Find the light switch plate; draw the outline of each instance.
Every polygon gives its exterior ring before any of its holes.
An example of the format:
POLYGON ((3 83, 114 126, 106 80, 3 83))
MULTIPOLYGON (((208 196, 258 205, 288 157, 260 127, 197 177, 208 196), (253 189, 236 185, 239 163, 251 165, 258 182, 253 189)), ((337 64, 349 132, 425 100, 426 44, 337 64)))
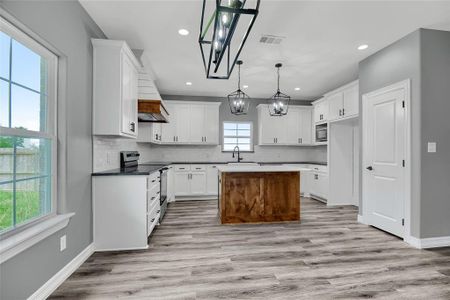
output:
POLYGON ((436 153, 437 151, 437 143, 433 142, 428 142, 428 153, 436 153))
POLYGON ((66 235, 63 235, 60 239, 60 252, 64 251, 66 248, 66 235))

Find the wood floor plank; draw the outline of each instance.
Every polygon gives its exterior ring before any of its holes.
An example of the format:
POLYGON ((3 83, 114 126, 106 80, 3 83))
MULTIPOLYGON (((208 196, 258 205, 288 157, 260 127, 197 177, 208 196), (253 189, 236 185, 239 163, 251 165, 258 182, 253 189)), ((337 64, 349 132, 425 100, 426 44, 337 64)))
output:
POLYGON ((398 238, 376 229, 356 222, 357 210, 354 206, 327 207, 322 203, 302 197, 302 222, 265 224, 220 225, 217 220, 217 201, 181 201, 170 204, 162 225, 158 227, 152 236, 148 250, 95 253, 53 293, 50 299, 267 299, 363 299, 367 298, 386 299, 450 299, 450 247, 431 250, 415 250, 398 238))

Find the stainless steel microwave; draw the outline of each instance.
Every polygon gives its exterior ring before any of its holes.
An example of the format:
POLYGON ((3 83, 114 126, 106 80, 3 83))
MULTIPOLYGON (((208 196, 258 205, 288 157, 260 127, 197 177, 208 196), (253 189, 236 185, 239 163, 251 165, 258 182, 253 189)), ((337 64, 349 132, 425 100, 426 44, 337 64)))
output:
POLYGON ((316 125, 316 135, 315 133, 316 138, 316 142, 327 142, 327 138, 328 136, 327 134, 328 128, 327 124, 319 124, 321 125, 316 125))

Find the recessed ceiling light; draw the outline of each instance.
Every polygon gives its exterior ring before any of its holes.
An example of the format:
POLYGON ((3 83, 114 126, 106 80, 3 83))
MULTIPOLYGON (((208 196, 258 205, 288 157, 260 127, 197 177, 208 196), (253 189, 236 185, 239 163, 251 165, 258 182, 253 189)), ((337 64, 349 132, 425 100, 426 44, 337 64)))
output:
POLYGON ((189 31, 186 29, 182 29, 184 28, 178 30, 178 32, 179 34, 185 36, 189 34, 189 31))
POLYGON ((246 89, 248 88, 248 85, 243 85, 243 88, 246 89))
POLYGON ((188 86, 191 86, 192 84, 192 82, 186 82, 187 87, 188 86))
POLYGON ((368 48, 368 45, 367 44, 363 44, 357 47, 359 48, 356 49, 360 50, 364 50, 368 48))
POLYGON ((300 87, 295 87, 294 90, 296 91, 300 91, 300 87))

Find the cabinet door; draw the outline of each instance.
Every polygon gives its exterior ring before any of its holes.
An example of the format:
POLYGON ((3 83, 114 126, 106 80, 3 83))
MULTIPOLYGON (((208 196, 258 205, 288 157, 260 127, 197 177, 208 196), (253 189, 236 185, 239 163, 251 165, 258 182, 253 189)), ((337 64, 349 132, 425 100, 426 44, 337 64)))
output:
POLYGON ((277 117, 271 117, 268 110, 266 106, 264 106, 259 108, 259 128, 260 132, 259 136, 260 140, 259 139, 259 144, 275 144, 275 138, 277 134, 275 126, 275 120, 273 120, 277 117))
POLYGON ((302 109, 299 114, 300 115, 299 128, 299 134, 300 144, 312 144, 312 111, 309 109, 302 109))
POLYGON ((209 195, 218 195, 218 171, 216 166, 207 166, 206 173, 207 191, 205 192, 209 195))
POLYGON ((190 127, 189 142, 193 143, 197 143, 200 144, 204 142, 205 134, 204 135, 205 129, 205 105, 198 104, 194 104, 190 105, 190 117, 189 119, 190 123, 190 127))
POLYGON ((320 122, 321 122, 321 105, 322 107, 321 103, 317 103, 319 104, 314 105, 313 111, 314 117, 314 121, 315 123, 320 122))
POLYGON ((123 52, 121 53, 122 61, 122 103, 122 125, 121 123, 122 132, 129 135, 136 136, 137 128, 137 72, 132 62, 128 56, 123 52))
POLYGON ((297 172, 282 172, 273 177, 269 174, 265 175, 264 180, 264 184, 265 188, 264 193, 264 213, 267 217, 282 221, 286 217, 289 219, 294 218, 299 215, 300 196, 299 183, 300 179, 297 172), (292 195, 296 195, 296 201, 292 201, 292 195))
POLYGON ((139 133, 137 137, 137 142, 151 142, 152 140, 152 123, 144 122, 139 122, 138 125, 139 130, 138 131, 139 133))
POLYGON ((303 194, 309 194, 309 172, 305 172, 307 171, 303 172, 300 172, 300 193, 303 194))
POLYGON ((161 128, 161 123, 149 123, 152 124, 152 130, 151 135, 152 133, 151 139, 153 143, 160 143, 161 141, 161 135, 162 131, 161 128))
POLYGON ((209 144, 219 145, 219 107, 214 105, 207 105, 205 108, 205 124, 204 128, 205 142, 209 144))
POLYGON ((188 172, 175 172, 174 174, 174 178, 175 196, 184 195, 189 195, 190 193, 190 176, 188 172))
POLYGON ((343 109, 344 109, 343 113, 344 117, 355 115, 359 114, 359 91, 358 86, 354 86, 349 89, 344 91, 343 94, 343 109))
POLYGON ((206 172, 192 172, 190 176, 190 189, 191 195, 205 195, 206 193, 206 172))
POLYGON ((329 120, 335 120, 339 118, 341 118, 342 114, 343 104, 343 92, 338 92, 338 93, 328 96, 327 99, 329 107, 329 120))
POLYGON ((176 115, 176 142, 179 143, 189 143, 190 139, 190 122, 191 124, 190 107, 192 105, 186 104, 177 104, 175 105, 176 115))
POLYGON ((169 123, 165 123, 161 124, 161 142, 164 143, 175 143, 176 134, 177 122, 177 111, 175 105, 166 103, 167 110, 170 111, 169 119, 169 123))
POLYGON ((290 145, 296 145, 300 143, 300 138, 299 125, 301 122, 301 110, 297 108, 289 108, 287 115, 281 117, 283 122, 283 128, 279 129, 285 134, 280 134, 280 138, 277 143, 280 143, 290 145))

